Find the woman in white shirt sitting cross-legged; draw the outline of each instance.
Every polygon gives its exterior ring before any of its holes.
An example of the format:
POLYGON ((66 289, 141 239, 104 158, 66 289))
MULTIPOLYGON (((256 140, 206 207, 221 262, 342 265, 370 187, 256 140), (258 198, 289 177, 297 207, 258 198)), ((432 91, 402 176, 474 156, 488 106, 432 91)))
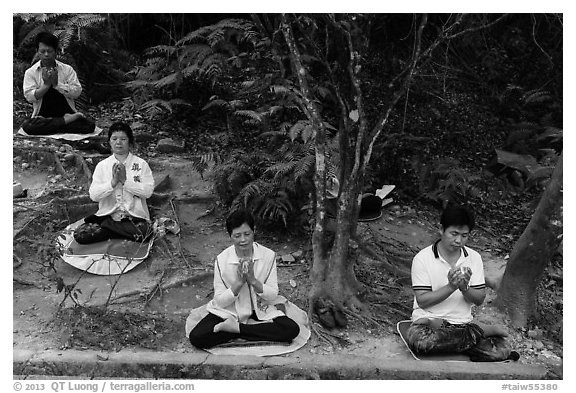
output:
POLYGON ((113 238, 128 239, 134 241, 143 241, 149 238, 152 233, 152 226, 146 200, 153 194, 154 182, 152 172, 147 162, 131 153, 130 149, 134 144, 134 138, 133 133, 129 125, 123 122, 115 122, 109 129, 108 140, 113 154, 96 166, 89 192, 90 198, 94 201, 99 203, 99 211, 85 219, 83 224, 74 231, 74 239, 81 244, 89 244, 113 238))
POLYGON ((233 244, 216 257, 214 269, 214 296, 205 309, 209 313, 193 327, 189 333, 189 339, 192 345, 199 348, 209 348, 239 338, 251 341, 270 341, 290 343, 299 334, 300 326, 285 314, 285 305, 280 301, 282 297, 278 294, 277 271, 274 251, 254 242, 254 220, 251 214, 242 210, 232 212, 226 221, 226 227, 233 244))

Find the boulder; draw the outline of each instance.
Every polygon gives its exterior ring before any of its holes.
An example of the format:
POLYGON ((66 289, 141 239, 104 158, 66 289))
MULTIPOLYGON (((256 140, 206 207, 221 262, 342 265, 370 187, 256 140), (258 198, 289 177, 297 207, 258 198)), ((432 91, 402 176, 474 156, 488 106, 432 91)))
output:
POLYGON ((185 150, 184 144, 175 141, 171 138, 164 138, 159 140, 156 146, 156 150, 159 152, 166 153, 177 153, 184 152, 185 150))

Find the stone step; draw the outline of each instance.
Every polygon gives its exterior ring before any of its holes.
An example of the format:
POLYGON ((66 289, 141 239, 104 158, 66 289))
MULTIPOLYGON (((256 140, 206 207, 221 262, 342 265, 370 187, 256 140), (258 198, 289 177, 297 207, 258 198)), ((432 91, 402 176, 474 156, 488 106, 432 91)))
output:
POLYGON ((543 379, 546 375, 546 368, 539 366, 527 365, 515 362, 505 363, 486 363, 452 362, 381 359, 350 355, 304 355, 297 357, 218 356, 204 352, 183 353, 122 350, 114 353, 105 353, 88 350, 84 351, 68 350, 64 351, 52 350, 40 352, 15 349, 13 353, 13 374, 22 376, 35 375, 65 377, 104 378, 185 379, 340 379, 433 380, 455 379, 464 380, 473 379, 486 380, 543 379))

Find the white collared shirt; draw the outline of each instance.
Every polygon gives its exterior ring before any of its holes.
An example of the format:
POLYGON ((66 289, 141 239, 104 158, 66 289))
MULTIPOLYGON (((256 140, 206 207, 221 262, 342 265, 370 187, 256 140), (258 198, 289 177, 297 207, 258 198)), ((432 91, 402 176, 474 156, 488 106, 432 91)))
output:
MULTIPOLYGON (((76 73, 72 67, 66 64, 56 60, 56 66, 58 73, 58 85, 53 87, 65 97, 72 110, 76 112, 74 100, 80 96, 82 89, 76 73)), ((33 110, 32 117, 37 116, 41 108, 43 97, 37 99, 34 94, 36 90, 42 87, 43 83, 41 61, 39 61, 26 70, 23 82, 23 92, 27 101, 33 104, 33 110)))
MULTIPOLYGON (((437 242, 423 249, 414 257, 411 270, 412 284, 413 290, 429 290, 434 291, 448 284, 448 272, 451 268, 450 264, 441 256, 437 249, 437 242)), ((444 319, 451 323, 458 324, 467 323, 472 320, 472 304, 466 300, 460 290, 456 290, 444 301, 426 308, 420 308, 414 296, 412 319, 414 321, 420 318, 439 318, 444 319)), ((472 275, 469 284, 471 288, 481 289, 485 288, 483 264, 479 253, 465 246, 461 251, 460 257, 454 266, 461 267, 471 267, 472 275)))
POLYGON ((233 317, 241 323, 245 323, 249 318, 254 310, 259 320, 264 321, 272 319, 286 314, 276 308, 273 304, 282 303, 283 297, 278 295, 277 270, 275 260, 276 256, 275 252, 255 242, 253 242, 254 275, 263 285, 263 292, 259 295, 252 287, 245 283, 236 297, 231 289, 231 283, 238 281, 237 272, 239 261, 234 246, 230 246, 216 257, 214 268, 214 297, 207 305, 206 310, 211 313, 223 318, 233 317))
POLYGON ((111 184, 112 176, 112 169, 115 163, 120 161, 113 155, 98 163, 95 169, 92 182, 89 190, 90 198, 94 201, 99 203, 99 209, 96 214, 98 216, 110 215, 116 212, 124 212, 131 216, 150 220, 146 199, 152 195, 154 187, 154 181, 151 169, 147 163, 142 159, 130 153, 129 153, 124 164, 126 168, 126 180, 124 184, 119 183, 113 188, 111 184))

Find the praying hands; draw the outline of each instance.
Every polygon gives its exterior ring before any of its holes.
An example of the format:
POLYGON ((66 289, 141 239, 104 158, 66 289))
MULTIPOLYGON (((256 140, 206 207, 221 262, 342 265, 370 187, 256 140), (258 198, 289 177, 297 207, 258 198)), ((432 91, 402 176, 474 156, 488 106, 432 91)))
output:
POLYGON ((112 172, 112 178, 111 183, 112 187, 114 187, 119 183, 124 184, 126 180, 126 169, 124 165, 118 162, 113 165, 112 172))
POLYGON ((45 85, 52 86, 57 86, 59 81, 58 78, 58 72, 56 68, 50 67, 42 67, 42 78, 44 82, 45 85))

